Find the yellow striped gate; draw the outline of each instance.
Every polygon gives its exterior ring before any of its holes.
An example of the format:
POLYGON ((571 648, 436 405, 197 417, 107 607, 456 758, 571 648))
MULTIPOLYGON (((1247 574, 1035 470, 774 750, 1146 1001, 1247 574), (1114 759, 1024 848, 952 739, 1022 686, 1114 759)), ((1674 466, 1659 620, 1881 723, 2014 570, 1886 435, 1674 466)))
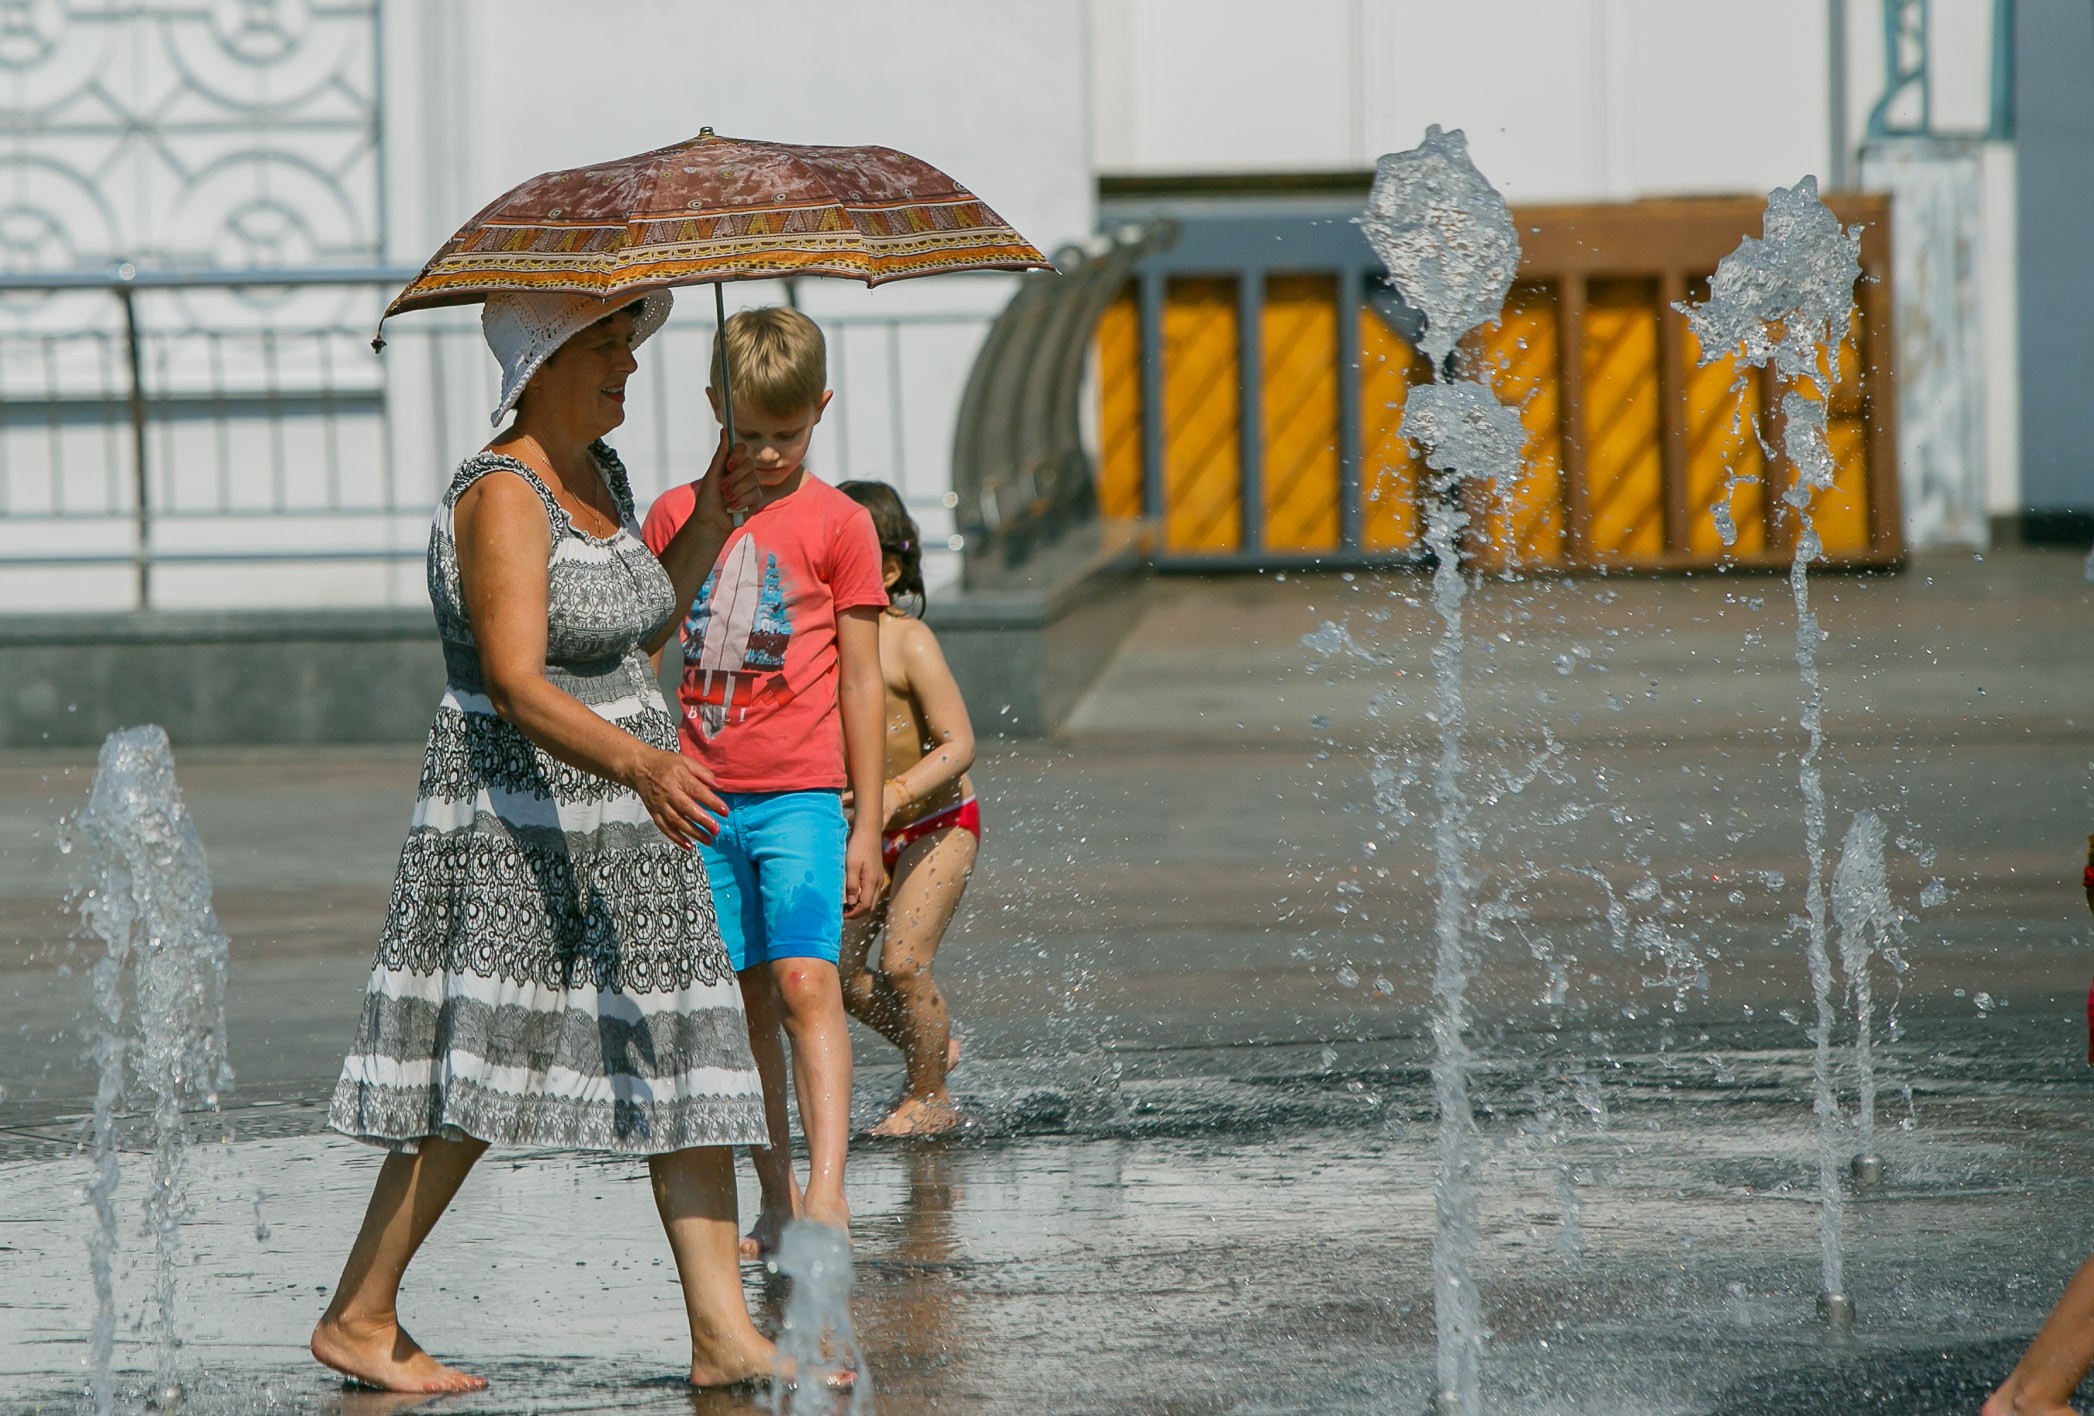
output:
MULTIPOLYGON (((1098 326, 1099 504, 1107 517, 1154 517, 1162 565, 1352 564, 1412 559, 1422 554, 1423 466, 1399 429, 1407 391, 1431 373, 1380 297, 1373 255, 1349 220, 1280 215, 1180 220, 1176 245, 1150 256, 1098 326)), ((1653 569, 1787 565, 1798 524, 1788 499, 1795 470, 1777 455, 1779 391, 1768 376, 1724 358, 1706 366, 1677 304, 1702 297, 1718 261, 1759 226, 1760 202, 1728 199, 1517 209, 1523 266, 1500 319, 1469 338, 1460 355, 1466 372, 1485 371, 1501 400, 1519 408, 1528 433, 1526 474, 1514 488, 1473 495, 1467 555, 1484 566, 1653 569)), ((1796 391, 1828 402, 1837 485, 1811 498, 1811 517, 1831 564, 1885 564, 1902 556, 1892 419, 1888 202, 1880 197, 1838 196, 1830 203, 1844 221, 1863 224, 1859 310, 1836 367, 1796 391)))

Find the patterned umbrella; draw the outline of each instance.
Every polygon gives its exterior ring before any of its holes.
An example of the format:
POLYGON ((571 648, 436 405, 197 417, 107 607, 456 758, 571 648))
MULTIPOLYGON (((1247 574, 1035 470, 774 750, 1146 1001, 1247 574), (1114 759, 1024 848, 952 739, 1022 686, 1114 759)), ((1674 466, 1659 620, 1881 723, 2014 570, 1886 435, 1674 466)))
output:
POLYGON ((809 275, 851 277, 871 284, 954 271, 1053 268, 1039 250, 954 179, 920 160, 887 148, 797 145, 723 137, 706 128, 689 141, 612 162, 536 176, 491 203, 450 239, 388 307, 386 314, 476 301, 501 290, 536 289, 608 296, 666 286, 809 275))
MULTIPOLYGON (((383 319, 406 311, 477 302, 500 290, 530 289, 609 296, 669 286, 713 283, 717 320, 724 326, 724 281, 820 275, 862 279, 867 285, 955 271, 1053 269, 1042 253, 975 196, 937 168, 893 149, 785 144, 724 137, 707 127, 686 142, 591 167, 542 174, 507 192, 465 224, 388 306, 383 319)), ((732 376, 723 357, 726 433, 734 442, 732 376)))

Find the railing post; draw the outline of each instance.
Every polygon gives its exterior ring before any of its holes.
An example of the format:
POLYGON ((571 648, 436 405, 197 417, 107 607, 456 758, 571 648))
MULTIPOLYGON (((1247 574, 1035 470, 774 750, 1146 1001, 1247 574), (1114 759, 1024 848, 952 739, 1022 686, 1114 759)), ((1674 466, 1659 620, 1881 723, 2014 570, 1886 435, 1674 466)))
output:
POLYGON ((128 376, 128 411, 133 447, 135 506, 135 536, 134 563, 136 608, 143 612, 151 606, 151 522, 147 449, 147 407, 143 383, 141 343, 135 305, 135 266, 128 261, 118 264, 116 290, 124 312, 128 376))

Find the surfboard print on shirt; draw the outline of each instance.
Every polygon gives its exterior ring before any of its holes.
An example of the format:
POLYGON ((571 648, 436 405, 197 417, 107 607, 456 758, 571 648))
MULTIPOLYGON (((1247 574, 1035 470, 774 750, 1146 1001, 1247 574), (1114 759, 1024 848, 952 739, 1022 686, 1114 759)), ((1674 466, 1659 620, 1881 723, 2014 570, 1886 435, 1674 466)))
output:
POLYGON ((756 703, 790 698, 782 668, 793 629, 786 611, 784 589, 776 555, 760 553, 753 537, 744 535, 729 548, 702 587, 687 622, 684 644, 687 715, 695 719, 705 739, 715 738, 730 722, 740 722, 756 703))

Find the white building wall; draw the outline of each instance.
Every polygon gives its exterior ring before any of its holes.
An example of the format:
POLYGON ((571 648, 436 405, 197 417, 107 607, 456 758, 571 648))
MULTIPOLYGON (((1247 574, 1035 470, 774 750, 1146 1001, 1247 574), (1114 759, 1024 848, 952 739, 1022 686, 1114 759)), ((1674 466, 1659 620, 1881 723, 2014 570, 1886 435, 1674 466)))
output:
POLYGON ((1664 0, 1297 0, 1282 7, 1266 0, 1093 0, 1096 157, 1105 174, 1360 169, 1386 151, 1415 145, 1427 124, 1464 128, 1479 166, 1516 202, 1616 199, 1645 195, 1763 190, 1824 167, 1830 151, 1826 0, 1762 0, 1750 7, 1664 0))
MULTIPOLYGON (((1285 0, 891 0, 877 8, 840 0, 388 0, 381 53, 387 258, 413 266, 486 200, 532 173, 677 140, 708 124, 727 134, 900 146, 947 168, 1049 250, 1094 229, 1098 175, 1364 169, 1382 152, 1415 145, 1428 123, 1465 129, 1478 164, 1515 202, 1606 200, 1691 192, 1758 192, 1832 165, 1828 0, 1285 0)), ((933 544, 951 531, 949 445, 954 413, 981 329, 1008 294, 1007 277, 929 279, 872 292, 838 282, 803 281, 799 299, 830 330, 838 400, 817 453, 826 476, 882 476, 903 486, 933 544)), ((319 545, 350 534, 411 550, 445 469, 484 438, 493 365, 472 343, 470 310, 397 321, 382 365, 392 390, 391 471, 415 511, 347 528, 260 518, 180 527, 197 550, 298 536, 319 545), (431 350, 426 331, 447 325, 463 332, 443 351, 431 350)), ((2019 501, 2012 148, 1992 144, 1984 153, 1983 297, 1989 501, 1996 511, 2019 501)), ((656 347, 620 442, 644 494, 695 472, 693 449, 709 445, 699 388, 710 301, 691 290, 656 347)), ((406 561, 170 568, 155 582, 162 605, 418 603, 420 567, 406 561)), ((1991 0, 1932 0, 1933 117, 1938 126, 1980 127, 1988 116, 1991 0)), ((9 608, 118 607, 130 601, 128 571, 0 573, 0 602, 9 608)), ((1847 0, 1847 148, 1856 151, 1882 83, 1882 28, 1877 0, 1847 0)), ((67 432, 67 482, 119 505, 127 458, 121 439, 67 432)), ((121 550, 129 533, 121 516, 21 534, 51 541, 91 534, 121 550)), ((734 287, 735 305, 779 300, 777 287, 734 287)), ((289 506, 308 505, 314 488, 293 488, 289 506)))

